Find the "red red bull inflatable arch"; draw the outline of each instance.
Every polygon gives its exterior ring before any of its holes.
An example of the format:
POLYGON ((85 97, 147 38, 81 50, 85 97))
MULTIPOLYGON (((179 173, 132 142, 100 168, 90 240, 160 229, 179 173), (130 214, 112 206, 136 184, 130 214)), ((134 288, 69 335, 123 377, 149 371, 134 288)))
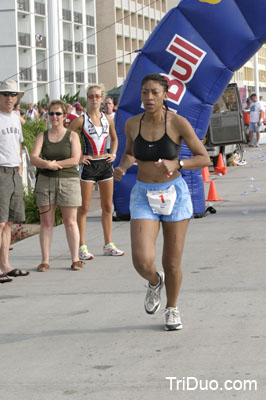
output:
MULTIPOLYGON (((141 107, 141 81, 145 75, 156 72, 165 76, 169 84, 168 102, 169 108, 188 119, 199 138, 203 139, 206 134, 212 110, 213 105, 219 98, 232 77, 233 73, 246 63, 259 49, 266 40, 266 0, 181 0, 178 6, 169 11, 155 29, 144 45, 131 67, 122 91, 116 116, 116 125, 119 141, 119 145, 116 164, 118 164, 123 153, 125 145, 124 125, 127 118, 144 111, 141 107)), ((130 191, 136 180, 137 166, 133 165, 120 182, 115 182, 114 193, 114 205, 118 217, 129 216, 129 203, 130 191)), ((186 181, 190 190, 195 214, 203 214, 205 210, 205 203, 204 190, 201 170, 191 171, 182 170, 183 177, 186 181)), ((181 148, 180 159, 192 156, 184 143, 181 148)))

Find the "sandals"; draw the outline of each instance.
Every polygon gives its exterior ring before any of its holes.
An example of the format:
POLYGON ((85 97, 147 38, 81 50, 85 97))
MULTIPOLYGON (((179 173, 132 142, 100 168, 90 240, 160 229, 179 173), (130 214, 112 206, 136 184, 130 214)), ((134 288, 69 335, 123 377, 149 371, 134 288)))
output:
POLYGON ((0 283, 4 284, 3 283, 11 282, 13 280, 6 275, 8 274, 0 274, 0 283))
MULTIPOLYGON (((83 264, 86 264, 82 261, 74 261, 71 266, 72 271, 78 271, 83 268, 83 264)), ((38 265, 37 270, 39 272, 46 272, 50 267, 50 265, 45 263, 41 263, 43 264, 38 265)), ((19 276, 17 275, 11 275, 14 276, 19 276)))
POLYGON ((19 269, 15 268, 5 274, 10 277, 19 277, 26 276, 30 274, 31 273, 27 271, 23 271, 19 269))
POLYGON ((74 262, 73 262, 71 266, 71 270, 76 271, 77 271, 83 268, 83 264, 85 264, 84 262, 80 261, 76 261, 74 262))
POLYGON ((40 272, 46 272, 49 268, 49 264, 45 263, 41 263, 37 268, 37 271, 40 272))
MULTIPOLYGON (((83 268, 83 266, 84 262, 80 261, 74 261, 71 266, 71 270, 76 271, 77 271, 83 268)), ((37 268, 37 271, 40 272, 45 272, 50 268, 49 264, 45 263, 41 263, 37 268)))

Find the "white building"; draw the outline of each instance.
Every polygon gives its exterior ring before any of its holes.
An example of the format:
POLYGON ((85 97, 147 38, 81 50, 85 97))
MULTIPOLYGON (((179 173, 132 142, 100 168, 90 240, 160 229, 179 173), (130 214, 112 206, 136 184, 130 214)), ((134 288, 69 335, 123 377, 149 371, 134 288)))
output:
MULTIPOLYGON (((164 15, 169 9, 178 5, 179 0, 39 0, 0 0, 0 80, 9 79, 16 79, 19 84, 19 88, 25 92, 23 101, 36 103, 48 94, 51 99, 66 94, 75 94, 78 90, 83 97, 87 85, 99 82, 103 82, 108 90, 123 83, 136 55, 135 50, 141 49, 145 41, 164 15), (97 34, 96 29, 96 11, 97 15, 97 34)), ((253 58, 245 66, 235 73, 232 81, 236 81, 240 87, 246 88, 248 92, 254 91, 254 71, 253 58)), ((260 89, 265 99, 266 87, 266 47, 264 46, 259 52, 259 73, 260 89)))
MULTIPOLYGON (((247 98, 252 92, 255 92, 255 72, 254 57, 252 57, 244 66, 234 73, 232 81, 237 83, 239 88, 245 89, 247 98)), ((259 90, 261 95, 263 96, 264 100, 266 100, 266 45, 263 45, 261 49, 258 52, 258 66, 257 64, 258 72, 259 90)))
POLYGON ((0 49, 1 55, 0 80, 9 79, 14 79, 18 81, 20 90, 25 91, 23 101, 35 103, 44 98, 47 93, 52 99, 68 93, 74 95, 79 89, 81 95, 85 96, 85 89, 87 85, 98 81, 97 70, 97 61, 95 0, 0 0, 0 49))
POLYGON ((134 51, 141 49, 155 27, 161 20, 168 10, 168 0, 159 0, 155 1, 145 0, 97 0, 96 4, 97 22, 97 36, 99 81, 104 83, 106 89, 108 90, 115 86, 121 86, 125 79, 133 61, 137 54, 134 51))

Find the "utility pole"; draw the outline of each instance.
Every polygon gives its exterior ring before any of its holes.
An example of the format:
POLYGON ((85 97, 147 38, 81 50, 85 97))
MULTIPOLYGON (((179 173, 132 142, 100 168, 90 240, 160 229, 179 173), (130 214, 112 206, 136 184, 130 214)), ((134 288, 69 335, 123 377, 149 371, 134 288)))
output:
POLYGON ((50 100, 56 99, 60 98, 60 69, 59 46, 59 38, 58 25, 59 27, 58 20, 58 1, 52 0, 48 0, 47 4, 48 16, 49 47, 49 94, 50 100))
POLYGON ((256 53, 254 57, 254 74, 255 88, 255 92, 257 95, 257 99, 259 100, 260 93, 259 92, 259 80, 258 63, 258 53, 256 53))

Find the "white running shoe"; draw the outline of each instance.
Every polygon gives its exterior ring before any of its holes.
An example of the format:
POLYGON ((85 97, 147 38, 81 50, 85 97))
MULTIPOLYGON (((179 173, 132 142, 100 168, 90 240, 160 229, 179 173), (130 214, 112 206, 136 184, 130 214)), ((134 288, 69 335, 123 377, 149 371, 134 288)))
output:
POLYGON ((104 255, 111 256, 122 256, 126 253, 124 251, 120 250, 116 247, 114 243, 110 242, 110 243, 104 246, 103 248, 104 252, 104 255))
POLYGON ((183 328, 178 308, 176 307, 167 307, 164 311, 164 312, 166 319, 165 330, 169 331, 174 330, 179 330, 183 328))
POLYGON ((94 257, 94 255, 88 252, 88 250, 87 245, 84 245, 79 248, 79 259, 82 260, 92 260, 94 257))
POLYGON ((144 304, 145 311, 149 314, 153 314, 157 312, 160 308, 161 300, 161 294, 160 294, 164 284, 164 272, 157 272, 158 277, 159 279, 159 283, 155 286, 148 284, 148 288, 145 299, 144 304))

